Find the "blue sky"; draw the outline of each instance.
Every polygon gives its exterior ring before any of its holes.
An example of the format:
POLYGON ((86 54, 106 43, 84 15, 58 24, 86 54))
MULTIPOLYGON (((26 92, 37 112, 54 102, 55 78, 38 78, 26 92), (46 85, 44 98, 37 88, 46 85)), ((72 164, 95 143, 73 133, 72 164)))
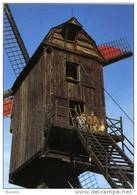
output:
MULTIPOLYGON (((116 40, 123 37, 127 37, 132 50, 134 41, 133 38, 133 27, 134 23, 133 16, 133 4, 110 4, 112 5, 106 4, 10 4, 10 7, 20 32, 30 56, 32 55, 46 34, 48 33, 49 29, 69 19, 72 15, 71 9, 73 8, 73 14, 83 26, 83 27, 88 33, 96 42, 98 44, 111 41, 116 40)), ((104 68, 104 81, 105 89, 110 92, 110 93, 126 111, 133 120, 133 70, 134 66, 133 61, 133 57, 129 58, 121 61, 108 66, 104 68)), ((4 122, 4 187, 16 187, 8 184, 8 172, 10 152, 11 142, 11 134, 9 133, 9 129, 10 119, 5 119, 4 122)), ((119 118, 119 115, 123 117, 124 134, 133 140, 133 126, 130 122, 109 98, 110 97, 106 96, 106 106, 107 116, 114 118, 119 118)), ((14 73, 13 73, 7 58, 6 54, 4 52, 4 89, 7 89, 11 87, 15 79, 14 73)), ((108 187, 108 185, 104 183, 103 179, 97 176, 101 187, 108 187)))

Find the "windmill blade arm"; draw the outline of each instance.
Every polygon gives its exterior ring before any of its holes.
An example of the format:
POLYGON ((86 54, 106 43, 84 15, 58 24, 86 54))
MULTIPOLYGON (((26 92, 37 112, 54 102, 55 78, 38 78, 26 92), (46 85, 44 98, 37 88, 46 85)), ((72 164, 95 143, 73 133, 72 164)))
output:
POLYGON ((24 44, 17 27, 11 12, 8 5, 6 4, 4 4, 4 46, 9 59, 10 63, 15 74, 15 76, 18 76, 24 67, 25 67, 29 60, 30 59, 27 51, 24 44))
POLYGON ((3 94, 3 97, 4 99, 9 97, 13 95, 13 93, 12 89, 7 89, 9 90, 5 90, 3 94))
POLYGON ((11 12, 7 4, 4 5, 4 10, 6 14, 8 19, 13 31, 18 43, 23 55, 26 62, 27 64, 29 60, 29 56, 23 41, 21 37, 15 22, 11 12))
POLYGON ((114 41, 107 43, 103 43, 105 44, 98 45, 98 49, 105 61, 105 62, 104 66, 108 65, 117 61, 124 59, 133 55, 133 54, 129 46, 127 39, 121 39, 119 40, 114 41))
POLYGON ((7 89, 9 90, 5 90, 3 94, 3 99, 4 97, 3 104, 3 114, 4 118, 6 118, 10 116, 11 115, 13 100, 13 96, 12 98, 13 93, 12 89, 7 89))

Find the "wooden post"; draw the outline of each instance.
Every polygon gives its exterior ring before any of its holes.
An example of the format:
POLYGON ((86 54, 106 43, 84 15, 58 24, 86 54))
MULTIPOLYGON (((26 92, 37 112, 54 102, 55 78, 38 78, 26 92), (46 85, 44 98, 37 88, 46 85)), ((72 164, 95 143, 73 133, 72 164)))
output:
POLYGON ((120 117, 120 126, 122 138, 122 149, 124 153, 124 137, 123 130, 122 117, 120 117))

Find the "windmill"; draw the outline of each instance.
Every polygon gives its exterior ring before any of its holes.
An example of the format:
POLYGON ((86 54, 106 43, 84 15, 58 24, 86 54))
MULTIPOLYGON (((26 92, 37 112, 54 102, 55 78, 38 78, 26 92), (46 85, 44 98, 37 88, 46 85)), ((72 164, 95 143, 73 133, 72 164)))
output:
MULTIPOLYGON (((132 147, 132 143, 122 134, 122 124, 121 120, 116 120, 107 118, 107 128, 111 132, 103 134, 101 133, 97 134, 89 131, 87 127, 80 126, 76 129, 76 116, 79 116, 84 108, 84 103, 72 100, 69 101, 63 98, 56 97, 56 118, 61 123, 61 119, 57 117, 62 114, 57 112, 67 113, 67 116, 63 116, 65 118, 65 123, 69 121, 71 124, 72 135, 67 134, 67 131, 60 131, 60 133, 55 135, 56 129, 47 128, 46 130, 50 129, 50 134, 48 131, 44 131, 44 136, 47 136, 50 143, 54 149, 62 146, 58 143, 57 145, 52 142, 53 137, 56 144, 56 136, 65 136, 70 142, 70 138, 74 139, 74 143, 77 143, 81 149, 80 154, 73 156, 74 151, 71 151, 72 155, 71 158, 62 152, 59 154, 54 152, 42 151, 38 152, 38 157, 31 161, 33 169, 29 168, 29 163, 24 169, 20 166, 18 170, 15 164, 20 162, 12 162, 10 178, 10 182, 26 187, 34 187, 39 186, 40 181, 47 181, 49 187, 79 187, 79 182, 77 176, 82 172, 90 170, 103 174, 113 188, 132 188, 133 184, 133 164, 119 147, 116 142, 122 142, 123 151, 126 146, 124 142, 126 140, 132 147), (58 167, 54 170, 54 174, 58 168, 66 170, 68 176, 62 175, 60 179, 60 184, 56 181, 49 181, 46 175, 46 171, 42 177, 41 169, 37 180, 30 177, 26 181, 27 173, 31 173, 33 176, 33 171, 36 165, 43 165, 43 163, 47 163, 46 156, 50 159, 56 156, 56 159, 63 159, 64 163, 58 160, 58 167), (92 167, 88 157, 94 158, 94 165, 92 167), (123 162, 124 166, 119 164, 123 162), (37 162, 40 157, 41 161, 37 162), (69 108, 69 112, 65 111, 69 108), (105 144, 103 140, 107 140, 105 144), (114 171, 118 169, 120 171, 114 171), (71 174, 69 176, 69 170, 71 174)), ((5 30, 5 37, 6 49, 13 69, 18 77, 13 86, 12 89, 5 92, 5 98, 7 98, 14 95, 18 84, 20 88, 21 77, 22 79, 26 71, 29 71, 28 66, 24 66, 28 63, 31 64, 35 61, 37 62, 37 56, 42 54, 43 50, 49 55, 54 53, 52 49, 60 46, 48 43, 48 38, 55 33, 55 36, 62 36, 61 38, 65 40, 64 43, 68 51, 68 42, 73 42, 80 32, 80 39, 86 40, 88 42, 86 48, 84 48, 86 52, 85 56, 89 58, 92 49, 92 59, 100 61, 104 66, 133 55, 128 45, 126 40, 121 40, 110 43, 97 46, 94 41, 84 30, 76 18, 72 18, 65 23, 53 28, 44 40, 40 47, 36 52, 33 58, 29 59, 28 55, 17 29, 15 22, 7 5, 5 5, 5 17, 6 21, 5 30), (24 67, 24 71, 20 72, 24 67)), ((78 67, 78 63, 72 63, 70 55, 66 55, 66 78, 69 83, 69 94, 73 93, 73 82, 77 83, 79 76, 83 76, 82 86, 93 89, 95 88, 94 79, 90 77, 86 68, 82 65, 78 67)), ((48 92, 52 94, 54 91, 55 83, 53 82, 53 68, 52 66, 50 76, 50 87, 48 92)), ((5 105, 6 111, 4 111, 6 117, 11 112, 6 110, 11 109, 12 99, 5 99, 5 105)), ((54 114, 49 109, 46 115, 46 123, 50 126, 52 122, 54 114)), ((100 107, 98 111, 94 107, 94 110, 98 116, 100 112, 104 122, 106 122, 106 118, 104 108, 100 107)), ((20 113, 14 113, 14 111, 19 109, 17 102, 16 95, 13 104, 13 114, 18 115, 20 113)), ((12 125, 11 129, 14 136, 15 121, 16 117, 13 115, 12 125)), ((66 150, 75 150, 66 144, 66 150)), ((46 101, 50 100, 48 104, 50 105, 51 98, 48 96, 46 101)), ((82 49, 83 45, 79 45, 79 49, 82 49)), ((63 124, 60 124, 60 128, 61 130, 63 124)), ((44 141, 44 146, 47 147, 46 143, 44 141)), ((59 41, 59 37, 54 38, 59 41)), ((100 103, 102 103, 103 99, 100 99, 100 103)), ((65 148, 60 148, 61 152, 65 148)), ((16 138, 18 137, 13 137, 14 142, 16 138)), ((80 82, 79 88, 81 88, 81 83, 80 82)), ((77 53, 77 55, 81 55, 81 53, 77 53)), ((16 156, 12 154, 12 158, 16 156)), ((54 164, 54 160, 50 162, 54 164)), ((51 170, 49 174, 50 176, 51 170)))

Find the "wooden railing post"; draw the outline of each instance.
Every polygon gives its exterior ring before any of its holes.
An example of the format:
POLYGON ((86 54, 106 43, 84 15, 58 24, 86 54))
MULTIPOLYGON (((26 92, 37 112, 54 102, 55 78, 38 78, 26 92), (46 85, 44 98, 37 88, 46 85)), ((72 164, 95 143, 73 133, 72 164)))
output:
POLYGON ((120 126, 122 138, 122 149, 124 153, 124 139, 123 128, 122 117, 120 117, 120 126))

